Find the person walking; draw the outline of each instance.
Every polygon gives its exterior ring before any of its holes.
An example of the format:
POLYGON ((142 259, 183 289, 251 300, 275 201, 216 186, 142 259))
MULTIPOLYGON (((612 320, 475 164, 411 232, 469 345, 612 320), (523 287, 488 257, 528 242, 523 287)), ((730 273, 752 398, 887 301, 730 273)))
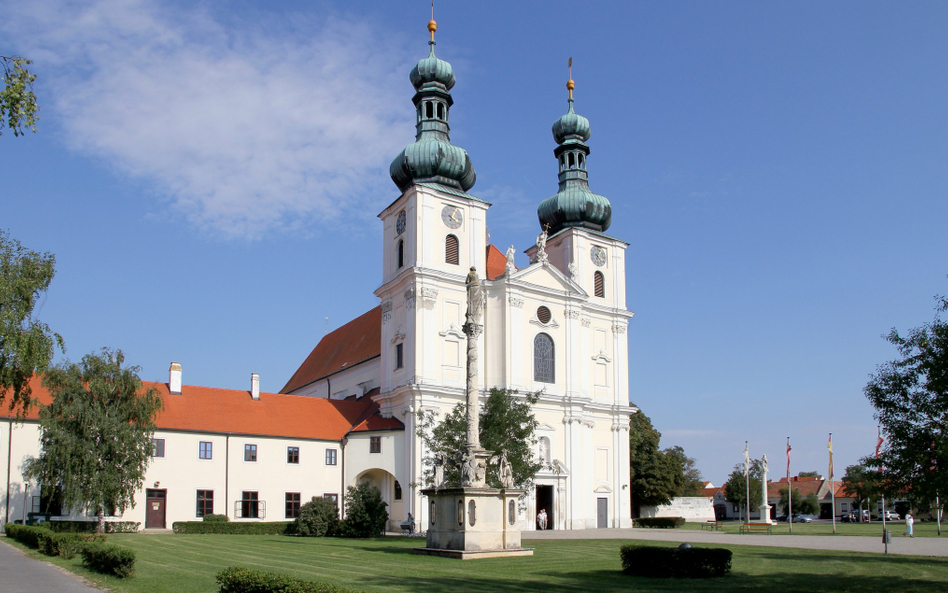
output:
POLYGON ((414 521, 414 517, 410 511, 407 516, 408 530, 408 535, 413 537, 415 528, 414 521))
POLYGON ((905 535, 909 537, 914 537, 913 530, 914 523, 914 519, 910 513, 906 513, 905 521, 906 527, 905 535))

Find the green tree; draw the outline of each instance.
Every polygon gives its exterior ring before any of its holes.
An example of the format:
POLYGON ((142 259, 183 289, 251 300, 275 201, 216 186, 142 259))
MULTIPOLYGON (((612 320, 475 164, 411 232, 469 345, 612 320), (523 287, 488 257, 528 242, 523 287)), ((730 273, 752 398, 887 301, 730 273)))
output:
POLYGON ((819 475, 818 471, 805 471, 803 472, 799 472, 798 475, 800 477, 818 477, 819 475))
POLYGON ((295 521, 295 529, 297 534, 307 537, 321 537, 334 535, 338 525, 338 509, 335 501, 330 497, 314 497, 308 502, 303 504, 295 521))
POLYGON ((682 488, 675 496, 689 497, 700 496, 704 488, 704 481, 699 470, 697 468, 695 459, 687 456, 681 446, 673 446, 664 450, 663 453, 671 458, 680 469, 682 476, 682 488))
POLYGON ((26 68, 33 62, 18 56, 0 56, 0 62, 3 68, 3 80, 4 86, 0 94, 0 135, 2 135, 2 129, 6 126, 13 130, 14 136, 19 136, 24 134, 23 128, 31 129, 35 133, 38 107, 33 89, 33 83, 37 77, 26 68))
POLYGON ((800 510, 800 514, 815 515, 819 515, 819 502, 815 493, 811 493, 802 499, 799 506, 800 510))
POLYGON ((902 335, 894 327, 885 338, 897 348, 901 358, 879 365, 863 391, 876 410, 875 414, 886 438, 879 459, 871 458, 865 461, 872 468, 884 468, 881 486, 886 495, 909 495, 915 500, 933 500, 948 493, 948 324, 940 315, 948 309, 948 299, 938 296, 935 319, 902 335))
POLYGON ((46 496, 60 495, 65 508, 85 511, 98 517, 98 532, 103 533, 105 512, 124 512, 141 486, 152 451, 152 437, 155 427, 154 419, 163 404, 155 389, 144 390, 136 367, 123 367, 124 359, 122 352, 103 349, 100 354, 87 354, 80 364, 65 363, 49 370, 43 380, 54 401, 40 411, 41 452, 39 457, 27 460, 25 474, 30 481, 40 484, 46 496))
POLYGON ((868 504, 871 499, 877 496, 879 491, 878 484, 878 473, 870 471, 864 463, 848 466, 841 481, 846 492, 854 497, 858 502, 860 510, 859 519, 862 520, 862 512, 864 503, 868 504))
MULTIPOLYGON (((743 463, 738 463, 734 468, 724 486, 724 493, 727 501, 737 505, 741 510, 743 516, 747 506, 748 478, 745 477, 745 468, 743 463)), ((761 503, 761 486, 762 466, 760 460, 753 459, 750 464, 749 479, 750 508, 758 508, 761 503)))
POLYGON ((802 506, 803 498, 797 488, 787 489, 789 488, 780 488, 780 499, 778 503, 778 508, 780 508, 784 514, 789 515, 792 509, 793 514, 805 514, 801 507, 802 506))
POLYGON ((62 338, 45 324, 35 319, 33 315, 35 306, 49 286, 54 274, 55 257, 49 253, 37 253, 24 247, 4 231, 0 231, 0 406, 9 395, 8 407, 11 411, 16 410, 18 416, 25 414, 32 402, 29 381, 35 374, 45 372, 58 346, 60 351, 64 350, 62 338))
MULTIPOLYGON (((492 388, 481 409, 479 420, 479 437, 482 448, 499 453, 506 450, 516 488, 528 489, 541 466, 536 457, 534 447, 536 443, 535 431, 538 424, 531 407, 539 401, 539 392, 520 396, 516 390, 492 388)), ((453 460, 466 444, 465 404, 457 404, 439 424, 433 411, 423 411, 418 414, 419 419, 417 433, 426 446, 423 461, 425 469, 423 478, 426 484, 433 484, 434 466, 438 457, 444 460, 453 460)), ((445 484, 460 485, 460 473, 458 467, 450 462, 443 465, 445 484)), ((490 486, 500 488, 497 464, 488 464, 486 480, 490 486)))
POLYGON ((642 507, 666 504, 685 490, 685 482, 681 460, 673 453, 668 454, 659 448, 661 433, 654 428, 649 417, 640 411, 630 417, 630 487, 631 505, 634 516, 639 516, 642 507))
POLYGON ((386 509, 387 505, 382 499, 379 489, 367 482, 363 482, 358 485, 348 487, 345 496, 345 507, 346 515, 345 520, 341 522, 340 529, 343 536, 361 538, 378 536, 383 534, 389 515, 386 509))

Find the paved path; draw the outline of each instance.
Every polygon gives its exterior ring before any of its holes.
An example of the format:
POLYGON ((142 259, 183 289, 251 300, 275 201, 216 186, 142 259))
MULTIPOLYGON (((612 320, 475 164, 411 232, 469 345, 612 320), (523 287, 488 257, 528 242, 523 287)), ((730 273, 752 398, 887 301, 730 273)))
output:
POLYGON ((41 561, 29 558, 19 549, 5 542, 5 538, 0 538, 0 593, 102 593, 102 592, 81 582, 74 576, 58 568, 41 561))
MULTIPOLYGON (((880 532, 880 537, 828 535, 817 536, 748 534, 743 535, 679 529, 652 529, 637 528, 627 529, 552 530, 523 532, 522 540, 541 539, 628 539, 682 542, 764 546, 883 553, 885 549, 880 532)), ((893 533, 892 540, 888 547, 888 553, 892 554, 948 557, 948 536, 942 537, 905 538, 893 533)))

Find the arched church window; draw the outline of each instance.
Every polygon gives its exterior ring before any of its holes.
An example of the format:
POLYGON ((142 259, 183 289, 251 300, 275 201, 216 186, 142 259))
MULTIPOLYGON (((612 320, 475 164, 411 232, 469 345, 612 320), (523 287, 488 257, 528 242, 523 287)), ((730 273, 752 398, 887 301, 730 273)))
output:
POLYGON ((427 102, 425 103, 426 107, 426 117, 430 119, 431 118, 433 117, 433 107, 431 102, 427 102))
POLYGON ((437 106, 437 115, 438 119, 444 119, 444 106, 442 103, 438 103, 437 106))
POLYGON ((575 168, 575 164, 574 155, 573 153, 569 153, 568 156, 568 168, 572 169, 575 168))
POLYGON ((594 294, 596 297, 603 298, 605 297, 604 276, 599 270, 594 273, 594 294))
POLYGON ((579 161, 579 166, 581 169, 585 169, 585 160, 584 155, 580 154, 578 157, 579 161))
POLYGON ((402 488, 398 480, 395 480, 394 485, 394 500, 402 500, 402 488))
POLYGON ((551 337, 545 333, 541 333, 536 336, 534 343, 534 380, 539 382, 554 383, 555 378, 554 344, 551 337))
POLYGON ((459 265, 459 243, 458 238, 454 235, 447 235, 445 242, 445 263, 455 265, 459 265))
POLYGON ((399 239, 397 247, 397 269, 403 268, 404 263, 404 241, 399 239))

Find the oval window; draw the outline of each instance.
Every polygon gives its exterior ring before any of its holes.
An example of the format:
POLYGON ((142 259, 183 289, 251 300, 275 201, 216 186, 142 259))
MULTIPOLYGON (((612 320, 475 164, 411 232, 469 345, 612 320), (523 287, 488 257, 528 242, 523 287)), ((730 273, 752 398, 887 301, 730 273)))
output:
POLYGON ((508 521, 509 525, 514 525, 516 520, 516 508, 515 501, 512 499, 508 501, 508 521))
POLYGON ((458 524, 463 527, 464 521, 464 505, 463 500, 458 500, 458 524))
POLYGON ((474 500, 470 500, 468 504, 469 525, 473 527, 476 521, 476 506, 474 500))
POLYGON ((545 325, 549 323, 552 317, 551 312, 546 306, 540 306, 537 310, 536 314, 538 319, 541 323, 545 325))

